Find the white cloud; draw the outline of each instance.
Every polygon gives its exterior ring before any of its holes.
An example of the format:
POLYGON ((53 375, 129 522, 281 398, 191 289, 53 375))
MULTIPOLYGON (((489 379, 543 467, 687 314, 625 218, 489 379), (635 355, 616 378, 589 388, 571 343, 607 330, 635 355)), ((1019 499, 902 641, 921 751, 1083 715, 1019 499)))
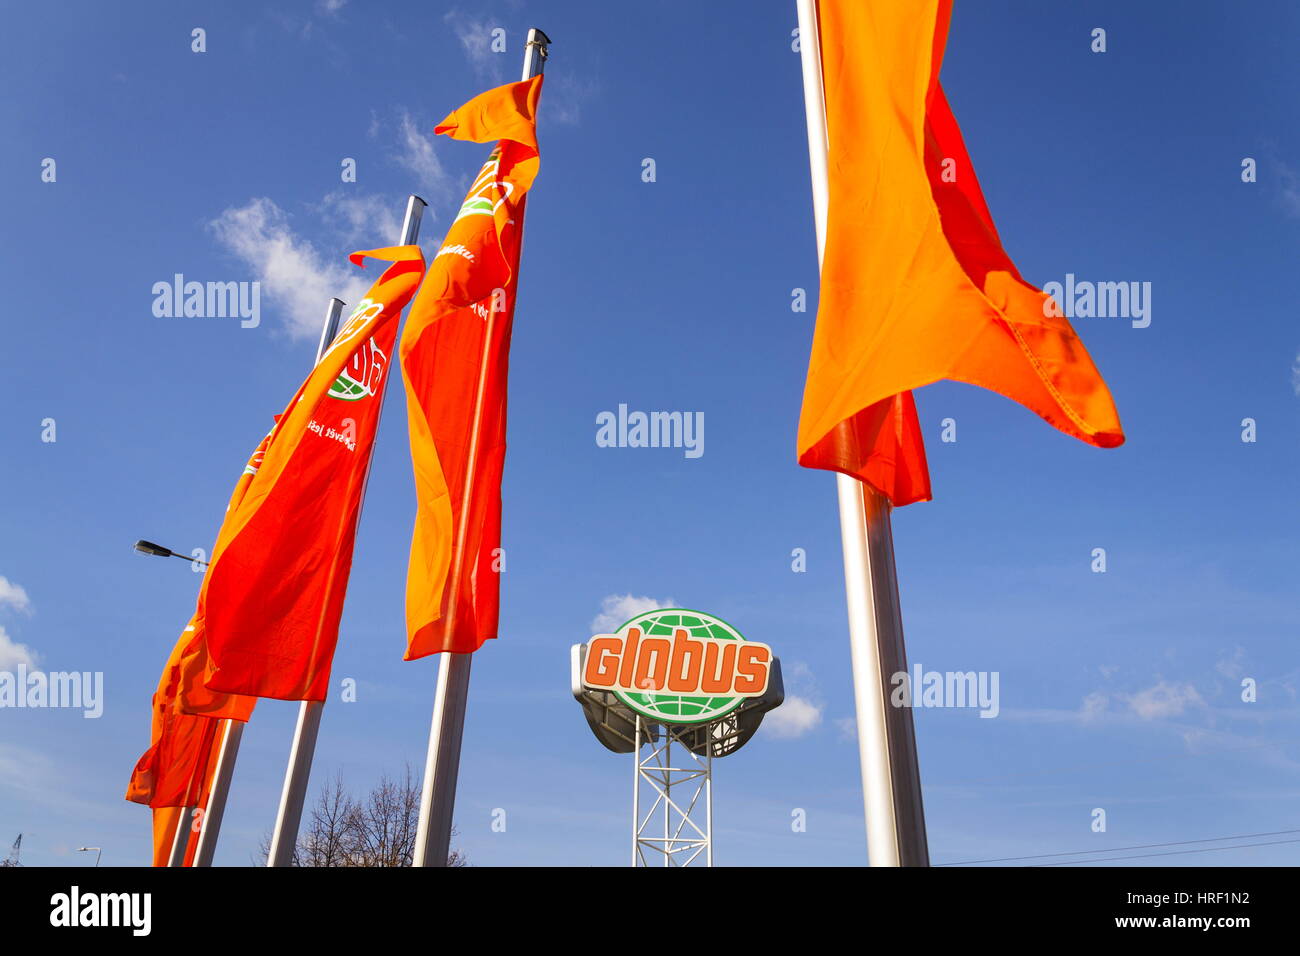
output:
POLYGON ((320 212, 350 245, 360 248, 376 248, 397 243, 400 234, 402 210, 386 197, 372 194, 350 194, 341 189, 325 196, 318 208, 320 212))
POLYGON ((1276 164, 1278 169, 1278 178, 1281 185, 1280 198, 1285 211, 1292 216, 1300 216, 1300 178, 1295 169, 1285 162, 1278 161, 1276 164))
POLYGON ((1292 364, 1291 373, 1291 384, 1296 395, 1300 397, 1300 353, 1298 353, 1292 364))
POLYGON ((30 613, 32 608, 28 595, 24 588, 0 575, 0 608, 8 606, 19 612, 30 613))
POLYGON ((27 646, 16 642, 11 639, 3 627, 0 627, 0 670, 7 671, 14 671, 19 665, 25 665, 30 669, 37 667, 37 655, 27 646))
POLYGON ((624 595, 608 595, 602 601, 601 612, 591 621, 592 633, 610 633, 637 614, 654 609, 675 607, 676 603, 672 598, 662 601, 646 596, 637 597, 629 593, 624 595))
POLYGON ((856 718, 853 716, 837 718, 834 723, 841 741, 856 742, 857 738, 857 731, 856 718))
POLYGON ((547 77, 541 104, 539 108, 539 123, 553 122, 557 124, 575 126, 580 123, 582 108, 601 88, 592 77, 576 77, 570 73, 558 71, 553 75, 547 77))
POLYGON ((242 207, 230 207, 210 224, 220 243, 252 269, 268 299, 284 311, 288 333, 295 338, 314 338, 318 336, 329 299, 336 296, 348 303, 356 303, 363 295, 377 273, 366 274, 355 268, 342 255, 332 261, 321 255, 310 241, 297 234, 290 226, 287 214, 270 198, 254 198, 242 207))
POLYGON ((404 111, 400 115, 398 135, 398 148, 392 157, 395 162, 414 176, 413 191, 432 204, 439 205, 454 198, 455 184, 451 175, 444 167, 436 152, 432 133, 424 134, 410 114, 404 111))
POLYGON ((1180 715, 1190 706, 1203 706, 1204 702, 1194 687, 1189 683, 1178 685, 1161 680, 1155 685, 1128 697, 1128 703, 1134 714, 1145 720, 1161 719, 1180 715))
MULTIPOLYGON (((764 715, 762 727, 772 735, 780 738, 791 739, 804 736, 822 723, 824 708, 818 692, 816 679, 810 667, 804 661, 793 661, 783 666, 783 681, 788 689, 782 705, 764 715)), ((844 724, 842 719, 836 724, 844 724)))
POLYGON ((1109 704, 1109 698, 1105 693, 1098 691, 1089 694, 1083 700, 1079 715, 1086 721, 1093 719, 1107 711, 1109 704))
POLYGON ((823 707, 807 698, 795 695, 787 695, 780 707, 765 714, 762 725, 762 729, 779 738, 790 739, 801 737, 810 732, 822 723, 823 707))
POLYGON ((1242 677, 1245 672, 1244 664, 1245 658, 1245 648, 1236 645, 1232 657, 1219 660, 1215 666, 1216 670, 1226 678, 1235 679, 1242 677))
MULTIPOLYGON (((471 66, 479 76, 493 79, 499 84, 504 82, 504 59, 506 53, 493 52, 491 32, 495 25, 482 20, 478 20, 458 9, 453 9, 442 18, 452 29, 460 43, 471 66)), ((522 44, 519 51, 522 61, 522 44)))
POLYGON ((329 16, 337 15, 341 9, 345 6, 348 0, 317 0, 316 7, 317 12, 329 16))
MULTIPOLYGON (((388 246, 398 243, 405 199, 357 192, 353 187, 332 191, 307 208, 324 226, 318 231, 328 238, 329 255, 323 253, 294 226, 288 213, 270 198, 251 198, 246 204, 225 209, 210 225, 219 243, 251 269, 267 301, 280 312, 290 336, 309 339, 318 336, 327 303, 333 296, 355 305, 379 274, 372 263, 364 273, 348 262, 345 254, 356 249, 388 246)), ((396 146, 390 158, 413 176, 412 190, 436 208, 454 200, 456 184, 437 156, 432 137, 422 133, 410 115, 402 112, 395 134, 396 146)), ((421 244, 436 249, 435 237, 428 227, 434 216, 426 209, 421 244)), ((377 117, 373 117, 372 135, 382 128, 377 117)))

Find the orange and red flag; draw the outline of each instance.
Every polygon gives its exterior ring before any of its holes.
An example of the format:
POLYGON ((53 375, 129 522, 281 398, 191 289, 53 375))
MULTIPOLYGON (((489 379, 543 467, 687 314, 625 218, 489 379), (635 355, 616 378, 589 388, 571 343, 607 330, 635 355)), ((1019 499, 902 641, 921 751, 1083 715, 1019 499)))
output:
POLYGON ((443 651, 471 652, 496 635, 499 610, 500 487, 504 460, 508 361, 526 194, 537 173, 536 109, 543 80, 542 75, 485 92, 448 116, 434 131, 472 142, 499 141, 477 177, 433 261, 409 315, 399 348, 406 385, 411 448, 417 495, 417 512, 408 571, 406 605, 408 636, 407 661, 443 651))
POLYGON ((981 386, 1017 401, 1065 433, 1102 448, 1117 446, 1125 440, 1110 392, 1073 328, 1046 294, 1024 281, 1002 246, 957 126, 938 81, 952 0, 824 2, 817 4, 829 147, 829 206, 818 315, 797 441, 799 464, 845 472, 870 484, 898 505, 929 498, 929 483, 910 390, 945 378, 981 386))
POLYGON ((277 421, 261 463, 238 504, 229 510, 220 532, 200 598, 204 634, 201 681, 182 686, 183 709, 204 713, 203 694, 211 692, 295 700, 324 700, 351 564, 357 523, 400 313, 419 285, 425 266, 418 245, 354 252, 350 259, 359 266, 366 256, 392 263, 371 287, 277 421))
MULTIPOLYGON (((257 699, 251 697, 213 693, 202 686, 203 665, 206 660, 202 621, 203 592, 201 588, 198 609, 178 639, 165 666, 152 702, 151 746, 135 764, 125 799, 152 807, 154 818, 154 865, 165 867, 184 806, 205 809, 222 739, 222 719, 227 718, 247 722, 257 699), (193 713, 182 711, 182 697, 186 697, 193 713)), ((261 463, 271 436, 266 436, 254 452, 236 484, 226 514, 238 506, 261 463)), ((191 842, 185 865, 190 865, 197 843, 191 842)))
MULTIPOLYGON (((213 693, 202 687, 202 664, 206 658, 203 625, 203 588, 200 589, 198 608, 176 642, 165 665, 152 701, 151 746, 135 765, 126 798, 155 808, 194 805, 200 790, 205 786, 205 762, 213 740, 221 738, 217 726, 223 717, 247 722, 255 705, 255 698, 213 693)), ((271 438, 269 433, 255 450, 237 482, 226 510, 228 514, 239 506, 262 460, 271 438)))

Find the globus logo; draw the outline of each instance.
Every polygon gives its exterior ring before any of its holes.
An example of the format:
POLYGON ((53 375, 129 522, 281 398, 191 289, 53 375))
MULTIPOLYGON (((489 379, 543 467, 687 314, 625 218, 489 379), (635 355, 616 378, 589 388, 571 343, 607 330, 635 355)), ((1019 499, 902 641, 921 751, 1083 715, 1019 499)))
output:
POLYGON ((671 608, 643 612, 623 624, 615 634, 594 635, 588 643, 582 684, 590 688, 612 692, 625 706, 657 722, 697 724, 715 721, 740 706, 746 699, 766 694, 774 657, 769 645, 748 641, 726 622, 707 613, 687 609, 671 608))
POLYGON ((490 155, 470 189, 464 202, 453 222, 465 217, 475 215, 494 215, 498 207, 510 197, 514 189, 513 183, 499 179, 501 151, 499 145, 490 155))
POLYGON ((358 347, 338 378, 331 386, 328 393, 331 397, 347 401, 357 401, 378 393, 378 388, 387 367, 388 359, 371 337, 358 347))

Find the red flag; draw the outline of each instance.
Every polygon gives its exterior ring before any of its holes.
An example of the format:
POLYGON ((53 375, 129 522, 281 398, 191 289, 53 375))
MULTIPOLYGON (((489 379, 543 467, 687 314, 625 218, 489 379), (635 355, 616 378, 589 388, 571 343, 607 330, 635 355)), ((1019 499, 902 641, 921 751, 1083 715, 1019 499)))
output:
POLYGON ((435 131, 473 142, 499 141, 472 186, 435 259, 412 308, 401 342, 401 360, 406 382, 410 439, 417 494, 417 511, 407 583, 407 661, 443 651, 470 652, 497 635, 500 559, 500 488, 505 451, 507 373, 525 199, 539 166, 535 120, 542 76, 487 91, 450 115, 435 131))
MULTIPOLYGON (((393 263, 369 290, 278 420, 259 470, 252 476, 243 499, 226 515, 199 602, 204 615, 206 657, 203 683, 208 691, 292 700, 324 700, 350 570, 356 526, 400 313, 417 288, 425 266, 417 245, 354 253, 350 258, 359 266, 366 255, 393 263)), ((199 702, 186 698, 186 710, 202 709, 199 702)))

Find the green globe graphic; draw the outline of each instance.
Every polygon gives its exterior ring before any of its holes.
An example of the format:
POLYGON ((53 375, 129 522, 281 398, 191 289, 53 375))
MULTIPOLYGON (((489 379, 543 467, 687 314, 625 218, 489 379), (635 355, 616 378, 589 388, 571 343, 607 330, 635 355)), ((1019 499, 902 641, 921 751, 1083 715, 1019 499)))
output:
POLYGON ((345 374, 341 374, 329 390, 329 396, 348 401, 356 401, 368 396, 369 391, 365 385, 354 381, 345 374))
MULTIPOLYGON (((736 708, 744 701, 744 697, 734 696, 716 697, 615 691, 616 696, 626 705, 650 719, 675 724, 699 724, 717 720, 736 708)), ((676 629, 685 629, 690 637, 745 641, 742 635, 724 621, 706 613, 687 609, 671 608, 643 612, 624 623, 617 632, 624 635, 629 627, 637 626, 645 637, 672 637, 676 629)))

